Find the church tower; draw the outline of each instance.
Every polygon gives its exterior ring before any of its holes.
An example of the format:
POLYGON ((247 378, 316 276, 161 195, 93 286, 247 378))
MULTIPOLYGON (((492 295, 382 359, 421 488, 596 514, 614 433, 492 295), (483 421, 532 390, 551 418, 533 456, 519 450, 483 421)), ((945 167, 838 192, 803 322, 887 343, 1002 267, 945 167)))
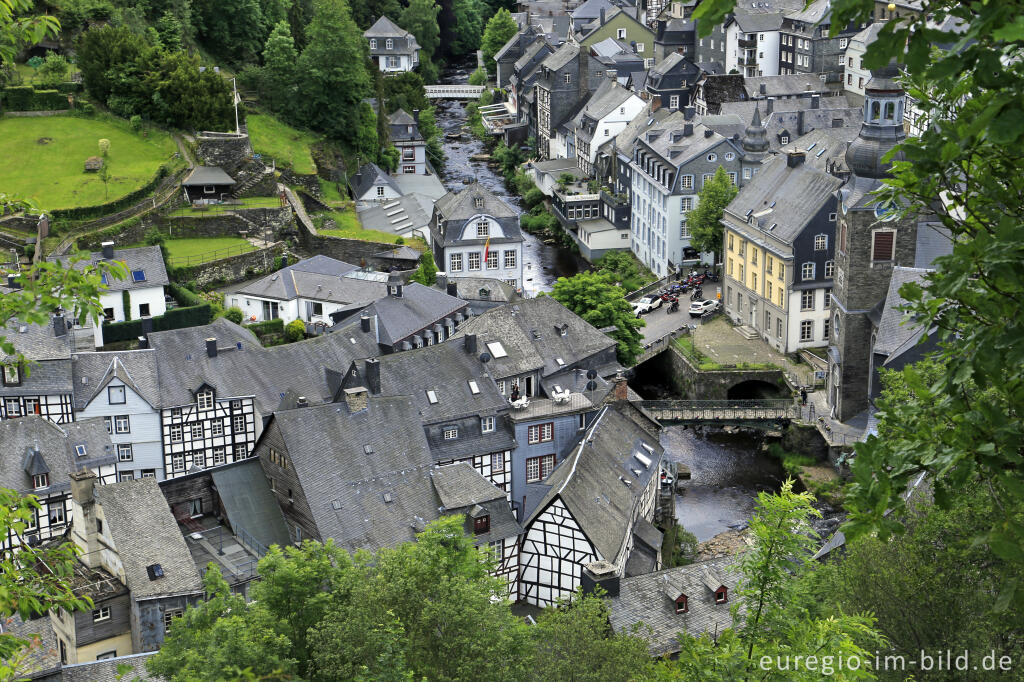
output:
POLYGON ((762 124, 756 101, 751 123, 745 130, 744 135, 741 140, 741 147, 744 152, 741 161, 743 185, 750 180, 760 167, 769 150, 769 144, 766 130, 762 124))
MULTIPOLYGON (((836 269, 831 298, 828 390, 828 401, 833 417, 845 422, 869 407, 868 387, 873 341, 872 310, 885 300, 894 266, 913 266, 916 248, 916 218, 897 219, 895 208, 882 204, 872 193, 880 187, 891 170, 892 160, 882 161, 886 154, 904 139, 903 121, 905 94, 897 80, 899 70, 894 62, 875 72, 865 87, 864 120, 858 138, 851 143, 846 153, 846 162, 852 174, 848 182, 839 190, 836 229, 836 269)), ((903 160, 898 152, 893 160, 903 160)))

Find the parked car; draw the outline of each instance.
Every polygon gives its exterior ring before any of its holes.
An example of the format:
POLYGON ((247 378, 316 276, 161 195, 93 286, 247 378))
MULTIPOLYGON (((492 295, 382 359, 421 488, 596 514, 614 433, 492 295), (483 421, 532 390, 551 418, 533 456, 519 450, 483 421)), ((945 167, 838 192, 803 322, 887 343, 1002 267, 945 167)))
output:
POLYGON ((658 308, 662 305, 662 300, 661 295, 657 293, 649 294, 642 297, 634 303, 633 313, 638 317, 639 317, 643 314, 658 308))
POLYGON ((690 304, 689 313, 691 317, 700 317, 704 315, 718 310, 721 306, 720 302, 715 300, 702 300, 700 301, 695 301, 690 304))

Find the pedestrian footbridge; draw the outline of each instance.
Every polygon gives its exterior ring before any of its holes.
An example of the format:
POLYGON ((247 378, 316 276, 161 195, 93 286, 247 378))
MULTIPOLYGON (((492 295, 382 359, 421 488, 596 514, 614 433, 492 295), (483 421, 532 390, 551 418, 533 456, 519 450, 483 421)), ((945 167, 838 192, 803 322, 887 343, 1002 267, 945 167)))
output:
POLYGON ((658 421, 695 424, 731 424, 757 422, 762 423, 800 418, 800 408, 793 399, 770 399, 766 400, 656 400, 639 401, 639 405, 658 421))
POLYGON ((429 85, 425 86, 426 96, 429 99, 444 99, 467 100, 474 100, 479 98, 486 88, 481 85, 429 85))

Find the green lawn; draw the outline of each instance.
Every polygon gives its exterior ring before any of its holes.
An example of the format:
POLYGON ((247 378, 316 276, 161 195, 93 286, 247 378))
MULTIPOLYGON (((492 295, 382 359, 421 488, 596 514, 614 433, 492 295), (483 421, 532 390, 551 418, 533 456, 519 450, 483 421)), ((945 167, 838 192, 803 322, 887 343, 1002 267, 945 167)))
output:
POLYGON ((0 185, 2 191, 30 198, 43 210, 95 205, 112 201, 141 187, 151 180, 162 163, 170 161, 177 148, 172 138, 165 132, 150 129, 148 139, 130 130, 126 123, 104 118, 93 119, 59 116, 32 118, 0 118, 0 185), (98 139, 109 139, 110 147, 106 161, 110 172, 110 180, 106 188, 96 172, 86 173, 83 167, 87 157, 99 155, 98 139))
MULTIPOLYGON (((372 241, 386 243, 396 243, 397 235, 375 230, 363 229, 354 210, 338 211, 320 214, 326 218, 333 219, 338 227, 334 229, 317 229, 320 234, 365 241, 372 241)), ((404 239, 404 244, 421 251, 427 249, 424 240, 418 238, 404 239)))
POLYGON ((280 198, 276 197, 245 197, 234 201, 242 201, 241 205, 236 203, 226 204, 213 204, 199 208, 185 207, 173 210, 169 215, 173 217, 197 217, 212 216, 235 210, 254 208, 281 208, 280 198))
POLYGON ((250 114, 245 118, 252 146, 255 153, 272 157, 281 166, 289 166, 296 174, 312 174, 315 170, 309 148, 318 139, 312 134, 294 129, 267 115, 250 114))
POLYGON ((321 178, 319 182, 324 202, 329 205, 336 206, 342 205, 348 203, 349 199, 339 189, 336 183, 326 181, 321 178))
MULTIPOLYGON (((207 237, 202 238, 171 239, 163 243, 172 266, 194 265, 251 251, 257 248, 245 239, 238 237, 207 237)), ((128 247, 146 246, 143 242, 128 247)))

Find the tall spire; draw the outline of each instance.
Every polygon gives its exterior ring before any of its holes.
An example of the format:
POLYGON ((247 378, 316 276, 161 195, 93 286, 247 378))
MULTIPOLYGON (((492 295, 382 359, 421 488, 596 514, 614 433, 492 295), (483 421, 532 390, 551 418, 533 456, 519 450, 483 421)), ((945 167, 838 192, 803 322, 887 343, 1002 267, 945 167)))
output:
POLYGON ((768 152, 769 146, 765 129, 762 125, 759 111, 756 101, 751 123, 746 129, 741 144, 743 151, 751 153, 759 153, 768 152))
POLYGON ((863 122, 859 135, 850 145, 846 153, 846 164, 856 176, 879 179, 889 176, 893 161, 904 159, 900 152, 887 162, 882 160, 885 155, 905 138, 902 122, 905 100, 904 90, 897 80, 899 73, 898 65, 893 61, 881 69, 873 70, 871 77, 865 87, 863 122))

